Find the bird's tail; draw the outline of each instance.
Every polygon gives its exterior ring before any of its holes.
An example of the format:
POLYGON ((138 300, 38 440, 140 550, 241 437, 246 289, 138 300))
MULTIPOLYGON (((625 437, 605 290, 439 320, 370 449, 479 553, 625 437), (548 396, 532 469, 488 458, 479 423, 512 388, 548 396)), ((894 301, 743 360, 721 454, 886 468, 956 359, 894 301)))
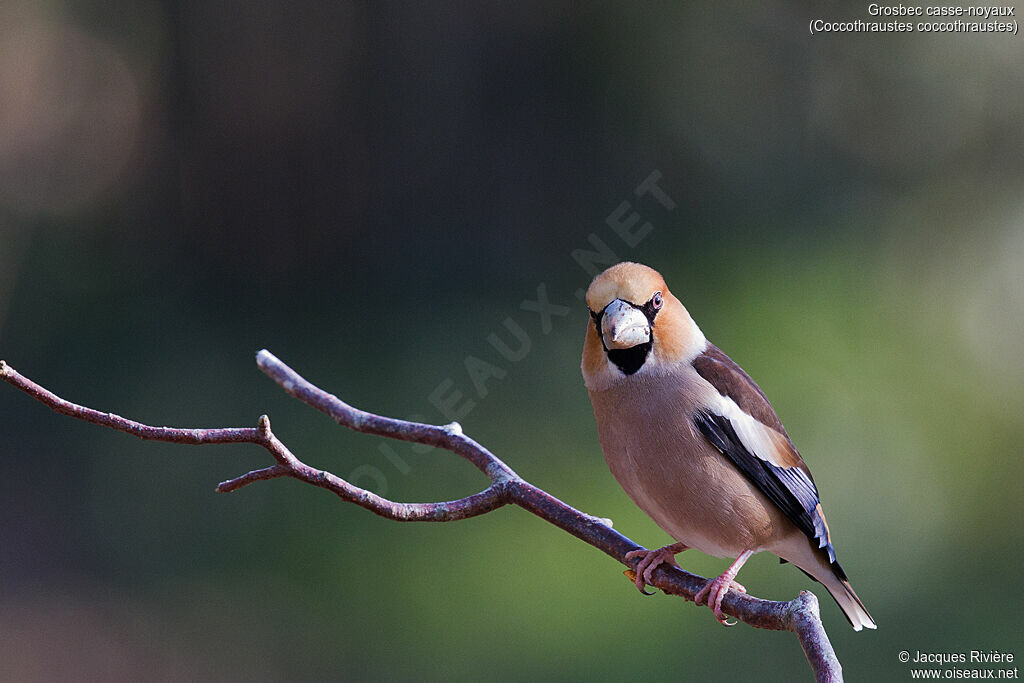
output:
POLYGON ((853 589, 844 571, 837 561, 831 560, 830 555, 821 549, 814 549, 805 539, 794 536, 793 540, 785 546, 777 548, 776 554, 785 562, 791 562, 811 578, 824 585, 843 612, 855 631, 860 631, 865 628, 876 629, 876 624, 864 605, 853 589))
POLYGON ((863 628, 875 629, 877 625, 853 589, 844 572, 837 561, 828 566, 822 567, 820 571, 816 572, 814 578, 824 585, 841 609, 855 631, 859 631, 863 628))

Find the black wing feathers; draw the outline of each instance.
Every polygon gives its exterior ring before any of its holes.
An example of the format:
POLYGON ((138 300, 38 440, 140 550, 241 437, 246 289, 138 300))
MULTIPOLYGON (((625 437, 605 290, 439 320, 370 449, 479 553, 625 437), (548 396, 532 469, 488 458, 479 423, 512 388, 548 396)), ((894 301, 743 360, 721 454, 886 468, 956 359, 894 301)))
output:
POLYGON ((818 509, 819 499, 817 489, 807 473, 796 467, 783 468, 766 461, 749 452, 740 439, 728 418, 706 411, 699 411, 695 416, 696 425, 712 445, 721 452, 770 500, 777 505, 790 520, 820 548, 824 548, 828 554, 830 563, 840 572, 824 520, 818 509))

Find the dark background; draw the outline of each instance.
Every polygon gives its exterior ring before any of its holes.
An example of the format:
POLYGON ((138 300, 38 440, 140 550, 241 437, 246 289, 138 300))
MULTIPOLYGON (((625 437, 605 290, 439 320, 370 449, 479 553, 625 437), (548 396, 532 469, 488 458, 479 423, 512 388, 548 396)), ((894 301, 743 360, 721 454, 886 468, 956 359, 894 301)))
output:
MULTIPOLYGON (((1024 51, 1013 34, 808 34, 810 19, 870 18, 862 6, 807 2, 636 4, 507 3, 11 2, 0 6, 0 358, 70 400, 160 425, 245 426, 265 411, 298 457, 400 500, 441 500, 480 490, 483 477, 456 457, 348 434, 290 398, 257 371, 252 354, 264 346, 325 388, 370 411, 445 423, 430 396, 444 381, 476 404, 461 420, 466 429, 529 480, 651 547, 670 540, 625 497, 604 466, 578 364, 587 312, 573 294, 591 279, 571 254, 599 239, 619 257, 656 266, 708 335, 761 383, 815 473, 841 559, 880 630, 855 634, 821 590, 823 617, 850 680, 907 678, 896 652, 1020 648, 1021 515, 1024 295, 1024 51), (529 354, 509 363, 486 341, 510 317, 529 334, 529 354), (633 247, 605 222, 626 201, 653 229, 633 247), (537 314, 521 307, 542 285, 551 302, 572 308, 545 331, 537 314), (464 365, 470 355, 495 365, 503 376, 476 388, 464 365), (633 191, 656 170, 674 210, 633 191)), ((255 446, 190 447, 151 443, 56 415, 9 387, 0 391, 0 678, 671 679, 804 678, 809 669, 792 635, 718 627, 708 611, 665 596, 642 599, 610 558, 513 507, 458 524, 400 526, 294 481, 264 482, 230 495, 214 494, 215 483, 269 462, 255 446)), ((749 562, 740 579, 754 595, 785 600, 813 584, 764 554, 749 562)), ((727 563, 693 552, 679 557, 686 569, 716 576, 727 563)))

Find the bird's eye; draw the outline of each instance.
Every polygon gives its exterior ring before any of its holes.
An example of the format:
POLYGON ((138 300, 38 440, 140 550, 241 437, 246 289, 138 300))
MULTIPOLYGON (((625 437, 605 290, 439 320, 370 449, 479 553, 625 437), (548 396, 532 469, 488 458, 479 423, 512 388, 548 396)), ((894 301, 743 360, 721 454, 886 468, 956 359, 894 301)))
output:
POLYGON ((661 308, 664 302, 662 292, 659 291, 654 294, 651 300, 653 306, 656 310, 661 308))

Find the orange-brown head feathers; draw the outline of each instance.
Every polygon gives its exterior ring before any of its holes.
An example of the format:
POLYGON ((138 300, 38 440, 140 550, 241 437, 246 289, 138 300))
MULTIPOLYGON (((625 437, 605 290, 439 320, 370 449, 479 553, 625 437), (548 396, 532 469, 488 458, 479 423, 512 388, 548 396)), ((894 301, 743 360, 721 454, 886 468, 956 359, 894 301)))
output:
POLYGON ((668 294, 668 288, 661 274, 648 266, 631 262, 623 262, 609 268, 594 278, 587 291, 586 302, 592 312, 599 312, 616 298, 632 302, 637 305, 641 305, 651 299, 655 292, 660 291, 664 294, 668 294))
POLYGON ((652 268, 637 263, 625 262, 612 267, 595 277, 586 294, 586 301, 591 314, 584 347, 582 369, 587 388, 598 392, 628 377, 660 372, 677 363, 690 361, 706 347, 706 340, 680 301, 671 294, 662 276, 652 268))

